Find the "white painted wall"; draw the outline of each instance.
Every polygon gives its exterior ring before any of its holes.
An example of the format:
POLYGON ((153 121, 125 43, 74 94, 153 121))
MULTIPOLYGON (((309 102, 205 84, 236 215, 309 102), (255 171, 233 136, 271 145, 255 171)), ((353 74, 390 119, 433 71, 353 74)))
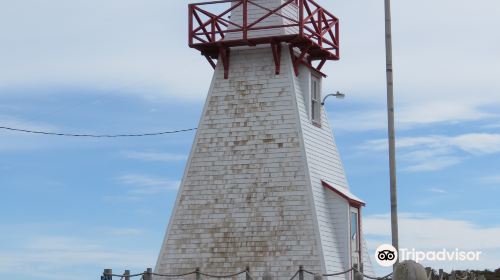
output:
MULTIPOLYGON (((311 70, 301 64, 299 77, 292 76, 292 82, 296 91, 297 108, 299 114, 307 162, 318 223, 326 272, 331 273, 348 270, 351 266, 349 254, 349 205, 346 200, 322 186, 321 180, 326 180, 333 183, 335 187, 347 189, 349 188, 341 160, 325 110, 322 107, 321 118, 321 127, 314 125, 311 120, 311 105, 310 101, 311 95, 311 70)), ((363 260, 367 269, 372 270, 369 260, 363 260)), ((349 279, 348 275, 343 276, 331 277, 333 279, 349 279)))
MULTIPOLYGON (((310 69, 301 66, 301 77, 294 76, 289 52, 282 52, 282 74, 276 75, 270 47, 255 47, 231 51, 229 79, 224 79, 222 66, 217 66, 179 192, 156 268, 158 273, 177 273, 189 271, 198 266, 207 273, 222 274, 232 273, 249 265, 254 276, 259 277, 266 271, 271 271, 279 279, 287 280, 300 264, 312 271, 337 272, 349 268, 348 232, 349 208, 347 202, 321 185, 321 180, 325 179, 341 188, 349 188, 326 114, 323 110, 321 127, 314 126, 311 122, 307 107, 310 86, 306 86, 310 69)), ((349 279, 341 276, 334 279, 349 279)))
MULTIPOLYGON (((294 27, 280 27, 278 28, 259 30, 252 31, 248 33, 248 37, 253 38, 275 36, 287 34, 298 34, 298 28, 294 27)), ((255 27, 274 26, 280 26, 292 23, 291 21, 278 15, 273 14, 255 25, 255 27)), ((268 11, 250 3, 248 5, 248 23, 250 24, 268 13, 268 11)), ((281 9, 277 13, 292 19, 298 19, 298 10, 296 5, 292 3, 281 9)), ((251 1, 263 7, 273 10, 286 2, 285 0, 253 0, 251 1)), ((241 5, 232 11, 230 20, 235 23, 241 26, 243 25, 243 10, 241 5)), ((242 39, 242 32, 235 32, 233 33, 228 33, 225 39, 227 40, 242 39)))
POLYGON ((251 50, 235 51, 231 53, 230 79, 224 80, 222 67, 217 67, 214 78, 181 186, 175 208, 155 271, 162 273, 175 273, 187 271, 198 266, 205 271, 218 274, 231 273, 248 265, 252 268, 254 276, 260 277, 265 270, 273 272, 283 280, 301 264, 314 271, 320 271, 322 259, 314 220, 309 180, 307 178, 294 103, 295 94, 290 84, 289 57, 283 52, 284 72, 274 76, 274 65, 270 48, 255 48, 251 50))

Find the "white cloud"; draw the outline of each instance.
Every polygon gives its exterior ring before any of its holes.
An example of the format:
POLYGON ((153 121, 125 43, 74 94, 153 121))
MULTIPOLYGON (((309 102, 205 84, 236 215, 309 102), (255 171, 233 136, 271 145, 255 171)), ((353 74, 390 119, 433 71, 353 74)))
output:
MULTIPOLYGON (((415 214, 403 213, 399 215, 399 232, 400 248, 405 248, 426 251, 441 250, 445 248, 453 250, 457 248, 468 251, 482 251, 481 259, 477 262, 450 262, 442 263, 438 262, 430 263, 424 263, 424 265, 429 265, 435 268, 456 269, 472 269, 497 268, 500 255, 500 225, 488 227, 486 226, 480 226, 470 221, 441 218, 430 214, 415 214)), ((364 231, 368 238, 368 243, 373 251, 381 242, 386 242, 390 236, 390 215, 372 215, 363 218, 364 231)))
POLYGON ((500 152, 500 134, 484 134, 467 134, 454 137, 450 139, 451 144, 456 146, 465 151, 474 154, 489 154, 496 153, 500 152))
MULTIPOLYGON (((3 3, 0 12, 0 32, 2 40, 0 78, 0 88, 21 87, 65 86, 88 87, 100 89, 111 89, 122 94, 129 92, 147 98, 177 97, 186 99, 198 99, 203 98, 208 88, 212 72, 211 68, 198 53, 187 46, 186 29, 178 26, 187 26, 187 15, 178 11, 187 11, 187 2, 150 0, 140 2, 128 0, 122 1, 113 0, 104 2, 95 0, 83 1, 72 1, 56 0, 45 3, 34 0, 21 0, 3 3), (192 78, 196 77, 197 83, 192 83, 192 78)), ((8 90, 1 90, 0 93, 8 93, 8 90)))
POLYGON ((125 151, 127 152, 122 152, 123 156, 127 157, 125 158, 136 159, 146 161, 159 161, 163 162, 180 161, 185 160, 188 158, 184 155, 178 154, 164 153, 158 152, 143 152, 129 151, 125 151))
POLYGON ((433 193, 442 194, 444 194, 449 193, 447 191, 439 188, 430 188, 429 191, 433 193))
POLYGON ((430 159, 422 161, 410 162, 407 166, 402 169, 402 171, 411 172, 417 172, 436 171, 444 169, 453 166, 463 161, 459 158, 455 157, 438 157, 436 158, 430 159))
MULTIPOLYGON (((54 145, 54 138, 49 136, 41 137, 40 135, 0 129, 0 133, 2 136, 2 145, 0 145, 0 152, 5 151, 31 150, 38 149, 54 145)), ((54 125, 37 121, 32 121, 5 115, 0 115, 0 126, 7 127, 38 131, 57 132, 58 128, 54 125)))
MULTIPOLYGON (((397 130, 407 130, 433 124, 448 123, 456 123, 466 121, 471 121, 485 119, 490 119, 494 120, 500 117, 494 114, 483 112, 478 108, 472 108, 467 104, 452 104, 448 101, 444 102, 438 101, 413 101, 410 103, 396 104, 395 111, 395 124, 397 130)), ((359 132, 377 130, 387 130, 387 115, 386 108, 381 106, 375 106, 379 109, 351 110, 344 114, 331 114, 334 129, 339 129, 345 131, 359 132)))
POLYGON ((118 238, 123 238, 130 241, 133 236, 143 238, 144 230, 131 228, 99 228, 79 227, 76 232, 75 225, 68 225, 56 224, 52 225, 36 224, 24 224, 22 225, 3 225, 0 229, 4 241, 0 245, 0 275, 10 275, 22 278, 45 279, 67 279, 69 273, 71 278, 81 280, 98 277, 104 267, 125 268, 143 271, 146 267, 150 267, 154 262, 155 252, 144 249, 134 249, 132 245, 127 248, 118 248, 114 242, 118 238), (61 234, 60 232, 70 230, 75 233, 70 234, 61 234), (96 231, 99 235, 93 235, 96 231))
MULTIPOLYGON (((410 172, 433 171, 440 170, 458 164, 464 160, 463 154, 476 156, 499 153, 500 151, 500 134, 474 133, 452 136, 434 135, 428 136, 406 137, 401 137, 396 139, 396 143, 398 151, 398 157, 404 164, 403 170, 410 172)), ((360 149, 376 151, 387 151, 387 139, 377 139, 365 142, 360 149)))
MULTIPOLYGON (((56 131, 57 129, 54 125, 35 121, 24 120, 10 116, 4 115, 0 115, 0 126, 16 128, 20 128, 28 130, 42 131, 46 131, 51 132, 56 131)), ((3 132, 8 132, 11 134, 17 134, 17 135, 21 134, 25 135, 25 133, 10 131, 5 131, 3 132)))
MULTIPOLYGON (((500 80, 496 77, 500 70, 500 55, 495 49, 500 43, 498 36, 490 36, 495 33, 494 26, 500 25, 500 2, 493 0, 475 2, 447 0, 437 1, 425 0, 416 2, 398 1, 393 3, 394 76, 395 82, 396 121, 397 129, 405 129, 417 126, 439 123, 451 123, 487 119, 494 117, 498 120, 498 110, 491 109, 500 106, 500 80), (463 34, 471 34, 473 45, 463 43, 463 34), (473 18, 473 23, 468 21, 456 22, 453 18, 473 18), (425 15, 425 20, 417 20, 414 15, 425 15)), ((335 117, 336 122, 334 128, 340 125, 342 129, 358 131, 386 129, 385 104, 385 65, 383 3, 379 2, 334 1, 321 3, 331 9, 341 20, 341 40, 342 56, 341 61, 327 64, 324 69, 326 73, 333 73, 324 83, 327 91, 343 90, 349 95, 345 102, 363 103, 364 107, 371 106, 369 110, 347 112, 342 116, 335 117)))
POLYGON ((147 175, 137 174, 127 174, 129 175, 124 175, 117 178, 119 182, 130 186, 133 188, 129 192, 129 194, 134 195, 151 195, 167 191, 173 190, 177 190, 179 186, 180 182, 178 181, 167 179, 166 178, 152 177, 147 175))
POLYGON ((500 175, 494 175, 490 176, 487 176, 481 179, 482 184, 483 183, 490 184, 500 184, 500 175))
MULTIPOLYGON (((75 1, 54 0, 47 3, 33 0, 3 1, 0 11, 0 32, 2 40, 0 78, 0 85, 9 87, 32 85, 83 85, 100 88, 114 88, 150 98, 173 96, 180 98, 203 98, 209 85, 212 70, 197 51, 188 48, 186 40, 187 14, 187 1, 169 1, 151 0, 138 2, 130 0, 118 1, 79 0, 75 1)), ((494 27, 500 25, 500 3, 495 0, 484 0, 480 2, 446 0, 440 1, 424 0, 417 3, 403 2, 393 3, 395 80, 398 118, 404 123, 426 123, 440 121, 456 121, 482 118, 487 115, 481 107, 500 103, 498 71, 500 56, 496 50, 500 40, 494 34, 494 27), (415 15, 425 15, 425 20, 415 24, 415 15), (464 43, 464 34, 469 34, 468 40, 474 44, 464 43), (457 18, 468 18, 463 21, 451 20, 457 18)), ((384 104, 385 74, 383 4, 378 2, 323 1, 322 4, 340 18, 342 58, 339 62, 328 63, 323 70, 332 75, 325 82, 325 90, 346 89, 354 99, 377 104, 384 104)))
POLYGON ((363 110, 365 111, 354 110, 344 114, 329 113, 330 116, 332 116, 332 126, 334 131, 338 130, 360 132, 374 130, 378 130, 387 129, 387 118, 386 113, 383 109, 381 110, 363 110))

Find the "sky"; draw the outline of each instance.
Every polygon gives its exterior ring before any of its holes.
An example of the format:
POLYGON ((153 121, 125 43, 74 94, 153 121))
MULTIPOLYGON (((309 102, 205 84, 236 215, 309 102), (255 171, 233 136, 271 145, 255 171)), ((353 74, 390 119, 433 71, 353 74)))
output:
MULTIPOLYGON (((423 264, 448 270, 470 268, 498 268, 500 257, 500 36, 496 29, 500 24, 500 1, 422 0, 418 1, 393 1, 393 23, 400 237, 401 247, 423 250, 459 249, 483 252, 478 262, 428 262, 423 264)), ((0 0, 0 126, 56 132, 112 134, 153 132, 197 127, 213 71, 203 57, 187 46, 187 1, 131 0, 50 0, 0 0)), ((68 273, 78 280, 98 278, 103 269, 142 271, 155 263, 194 136, 193 132, 143 138, 95 139, 32 135, 0 130, 0 276, 11 279, 67 279, 68 273)), ((363 215, 363 227, 371 252, 380 244, 390 242, 388 164, 386 143, 385 70, 383 1, 317 0, 341 20, 341 60, 325 65, 324 92, 343 91, 348 98, 328 102, 326 106, 352 191, 367 202, 363 215)))

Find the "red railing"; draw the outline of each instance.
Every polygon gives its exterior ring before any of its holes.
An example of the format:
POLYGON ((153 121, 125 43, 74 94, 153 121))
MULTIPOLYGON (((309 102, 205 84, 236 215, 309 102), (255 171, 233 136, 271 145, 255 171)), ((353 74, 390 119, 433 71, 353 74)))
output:
POLYGON ((274 41, 284 41, 299 44, 309 44, 313 47, 319 47, 324 54, 328 53, 328 59, 339 59, 339 19, 312 0, 288 0, 278 7, 274 8, 268 8, 257 3, 253 0, 222 0, 218 1, 189 4, 189 45, 196 48, 214 46, 231 46, 252 45, 274 41), (265 36, 255 36, 255 31, 270 30, 283 30, 284 27, 287 31, 281 34, 265 36), (251 21, 248 13, 250 7, 264 13, 261 17, 251 21), (266 24, 266 20, 272 17, 279 17, 282 24, 266 24), (237 21, 231 20, 230 14, 238 9, 240 16, 237 21))

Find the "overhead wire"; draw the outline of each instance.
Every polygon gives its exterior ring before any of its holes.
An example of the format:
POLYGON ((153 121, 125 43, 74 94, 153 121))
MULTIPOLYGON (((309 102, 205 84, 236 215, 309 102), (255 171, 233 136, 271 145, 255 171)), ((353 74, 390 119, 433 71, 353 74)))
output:
POLYGON ((155 136, 179 133, 192 131, 197 130, 197 128, 181 129, 179 130, 165 131, 149 133, 125 134, 94 134, 72 133, 63 133, 43 131, 17 128, 2 126, 0 126, 0 129, 10 131, 20 132, 27 133, 45 135, 59 136, 72 137, 78 137, 101 138, 109 138, 132 137, 136 137, 155 136))

